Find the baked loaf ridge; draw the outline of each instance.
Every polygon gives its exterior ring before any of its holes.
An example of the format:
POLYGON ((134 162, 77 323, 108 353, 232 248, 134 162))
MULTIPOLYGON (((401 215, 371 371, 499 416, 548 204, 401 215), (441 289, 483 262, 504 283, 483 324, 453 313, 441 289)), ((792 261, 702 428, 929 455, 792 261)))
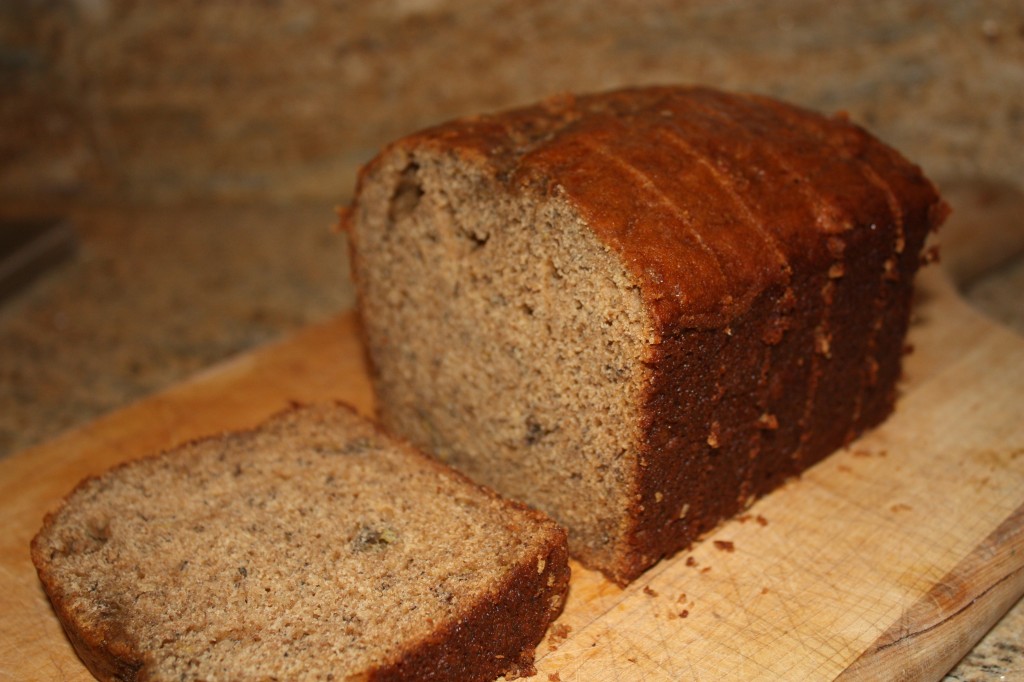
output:
POLYGON ((828 118, 762 97, 727 94, 704 88, 653 87, 554 99, 532 107, 449 122, 394 142, 363 169, 352 208, 343 220, 350 232, 361 313, 383 424, 503 493, 546 511, 568 528, 570 552, 620 583, 628 582, 661 557, 674 553, 730 515, 885 418, 893 408, 914 277, 926 233, 941 222, 947 209, 918 168, 843 117, 828 118))
POLYGON ((503 499, 407 446, 393 442, 344 406, 319 406, 288 410, 254 430, 198 441, 154 457, 128 463, 77 486, 32 542, 32 557, 44 587, 72 643, 93 674, 101 680, 483 680, 532 672, 534 648, 561 607, 569 581, 564 532, 543 515, 503 499))

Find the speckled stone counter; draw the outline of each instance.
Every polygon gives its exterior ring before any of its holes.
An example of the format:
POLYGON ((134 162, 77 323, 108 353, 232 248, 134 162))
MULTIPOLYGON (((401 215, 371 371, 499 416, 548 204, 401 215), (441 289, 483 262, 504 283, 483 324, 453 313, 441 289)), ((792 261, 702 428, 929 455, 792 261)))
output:
MULTIPOLYGON (((344 237, 330 231, 335 217, 330 205, 310 205, 297 208, 96 208, 71 211, 80 240, 78 254, 0 307, 0 453, 21 449, 176 382, 237 353, 333 315, 353 304, 344 237)), ((949 675, 946 680, 1024 680, 1024 603, 1017 605, 949 675)), ((1024 290, 1024 258, 1016 258, 973 283, 966 294, 982 310, 1024 333, 1024 308, 1018 293, 1024 290)))
POLYGON ((72 221, 80 240, 75 258, 42 277, 29 288, 0 306, 0 453, 19 450, 182 379, 214 363, 333 314, 353 304, 344 238, 332 231, 336 216, 330 204, 296 208, 100 209, 72 211, 72 221))

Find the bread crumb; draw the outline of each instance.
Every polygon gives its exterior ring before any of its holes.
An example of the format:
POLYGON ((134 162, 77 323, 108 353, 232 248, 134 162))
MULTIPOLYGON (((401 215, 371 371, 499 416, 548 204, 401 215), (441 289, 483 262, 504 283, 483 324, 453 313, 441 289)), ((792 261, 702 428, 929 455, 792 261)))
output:
POLYGON ((548 638, 548 645, 551 651, 556 651, 561 644, 567 639, 571 631, 571 626, 565 624, 557 623, 552 626, 548 638))
POLYGON ((831 342, 830 335, 820 328, 815 330, 815 339, 814 337, 815 350, 818 354, 831 359, 831 342))
POLYGON ((722 551, 729 552, 733 552, 735 549, 735 544, 731 541, 720 540, 716 540, 712 542, 716 548, 722 551))
POLYGON ((763 527, 768 525, 768 521, 765 517, 760 514, 755 516, 756 523, 763 527))
POLYGON ((715 421, 711 425, 710 431, 707 437, 707 444, 712 448, 717 450, 720 446, 719 434, 720 426, 719 422, 715 421))
POLYGON ((691 555, 692 556, 688 556, 685 562, 685 565, 689 567, 693 567, 697 566, 697 562, 693 556, 691 555))
POLYGON ((643 593, 651 597, 657 597, 658 593, 649 586, 643 586, 643 593))

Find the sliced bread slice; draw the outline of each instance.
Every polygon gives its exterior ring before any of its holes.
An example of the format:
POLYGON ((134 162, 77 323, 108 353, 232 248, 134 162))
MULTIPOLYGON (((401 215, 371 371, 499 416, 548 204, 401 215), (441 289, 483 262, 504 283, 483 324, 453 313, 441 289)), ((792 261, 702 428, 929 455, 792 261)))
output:
POLYGON ((345 406, 313 406, 288 410, 255 429, 193 442, 155 456, 127 463, 81 483, 46 521, 32 544, 32 557, 45 590, 72 643, 93 674, 103 680, 484 680, 532 672, 534 648, 563 604, 568 578, 565 532, 540 513, 501 498, 404 444, 394 442, 345 406))

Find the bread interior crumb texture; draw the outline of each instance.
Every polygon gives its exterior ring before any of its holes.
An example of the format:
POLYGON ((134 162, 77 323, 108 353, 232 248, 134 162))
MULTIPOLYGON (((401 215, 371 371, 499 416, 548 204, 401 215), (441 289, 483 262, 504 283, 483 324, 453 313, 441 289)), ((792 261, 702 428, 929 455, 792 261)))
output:
POLYGON ((364 182, 357 210, 356 264, 365 330, 377 362, 389 370, 376 378, 384 423, 479 481, 551 514, 569 530, 570 551, 595 565, 614 565, 621 556, 635 490, 640 428, 640 394, 650 377, 643 361, 645 335, 652 327, 643 308, 639 289, 613 252, 598 240, 563 199, 527 193, 512 196, 505 183, 442 151, 421 147, 412 152, 394 149, 364 182))

